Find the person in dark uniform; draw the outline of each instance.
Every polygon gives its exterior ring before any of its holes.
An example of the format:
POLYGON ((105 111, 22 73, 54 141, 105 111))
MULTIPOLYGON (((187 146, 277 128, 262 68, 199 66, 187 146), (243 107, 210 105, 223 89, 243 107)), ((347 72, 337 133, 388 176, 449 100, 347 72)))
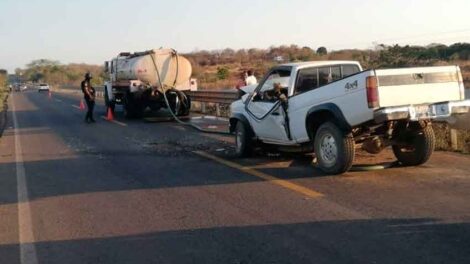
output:
POLYGON ((93 117, 93 112, 95 104, 95 89, 91 86, 91 82, 92 76, 88 71, 85 75, 85 79, 81 82, 81 87, 82 91, 84 94, 84 98, 86 102, 88 110, 85 118, 85 122, 89 123, 93 123, 96 122, 93 117))

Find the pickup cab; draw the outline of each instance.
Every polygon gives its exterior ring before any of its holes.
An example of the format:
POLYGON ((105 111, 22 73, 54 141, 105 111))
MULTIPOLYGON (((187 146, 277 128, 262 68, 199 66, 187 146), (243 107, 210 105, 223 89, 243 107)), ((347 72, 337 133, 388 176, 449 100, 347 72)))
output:
POLYGON ((377 154, 387 147, 392 146, 395 156, 402 165, 413 166, 425 163, 430 157, 434 149, 435 139, 431 124, 432 120, 468 113, 470 109, 470 100, 465 101, 463 80, 459 67, 455 66, 363 70, 360 64, 354 61, 317 61, 279 65, 268 72, 256 88, 252 87, 241 99, 231 103, 230 131, 236 135, 236 154, 241 157, 249 155, 256 146, 276 146, 280 151, 315 152, 318 167, 329 174, 340 174, 349 170, 353 164, 356 146, 361 147, 370 153, 377 154))

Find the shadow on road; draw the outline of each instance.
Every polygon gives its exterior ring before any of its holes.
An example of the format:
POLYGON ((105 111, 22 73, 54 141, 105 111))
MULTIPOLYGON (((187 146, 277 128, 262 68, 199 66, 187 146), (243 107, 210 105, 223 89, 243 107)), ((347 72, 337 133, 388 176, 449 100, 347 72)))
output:
MULTIPOLYGON (((131 236, 68 241, 46 242, 35 243, 40 263, 248 263, 398 263, 467 263, 470 258, 470 224, 466 223, 447 224, 438 222, 434 219, 377 219, 379 220, 329 221, 279 225, 271 225, 216 228, 160 232, 131 236)), ((6 253, 10 252, 12 245, 0 246, 0 263, 13 263, 6 253)))

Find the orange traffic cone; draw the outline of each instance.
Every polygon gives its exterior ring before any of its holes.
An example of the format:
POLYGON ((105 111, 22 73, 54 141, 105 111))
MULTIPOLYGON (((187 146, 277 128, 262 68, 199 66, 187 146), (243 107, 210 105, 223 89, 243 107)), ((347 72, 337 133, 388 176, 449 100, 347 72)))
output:
POLYGON ((115 120, 114 119, 113 112, 110 106, 109 108, 108 106, 107 115, 106 119, 109 121, 115 120))
POLYGON ((79 109, 81 110, 85 110, 85 106, 82 99, 81 101, 80 99, 80 104, 79 109))

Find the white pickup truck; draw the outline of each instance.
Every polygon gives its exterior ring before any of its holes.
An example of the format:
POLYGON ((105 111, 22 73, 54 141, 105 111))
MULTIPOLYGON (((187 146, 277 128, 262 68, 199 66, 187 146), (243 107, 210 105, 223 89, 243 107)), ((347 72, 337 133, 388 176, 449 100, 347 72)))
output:
POLYGON ((315 152, 319 168, 330 174, 340 174, 350 170, 354 160, 356 145, 360 145, 367 151, 375 154, 390 146, 399 162, 406 166, 416 166, 424 163, 430 158, 436 142, 430 121, 470 112, 470 100, 465 101, 463 80, 458 66, 367 70, 363 71, 360 63, 352 61, 317 61, 279 65, 270 70, 257 87, 245 87, 246 94, 231 105, 230 131, 236 135, 236 154, 241 157, 249 155, 255 146, 275 146, 282 151, 315 152))

